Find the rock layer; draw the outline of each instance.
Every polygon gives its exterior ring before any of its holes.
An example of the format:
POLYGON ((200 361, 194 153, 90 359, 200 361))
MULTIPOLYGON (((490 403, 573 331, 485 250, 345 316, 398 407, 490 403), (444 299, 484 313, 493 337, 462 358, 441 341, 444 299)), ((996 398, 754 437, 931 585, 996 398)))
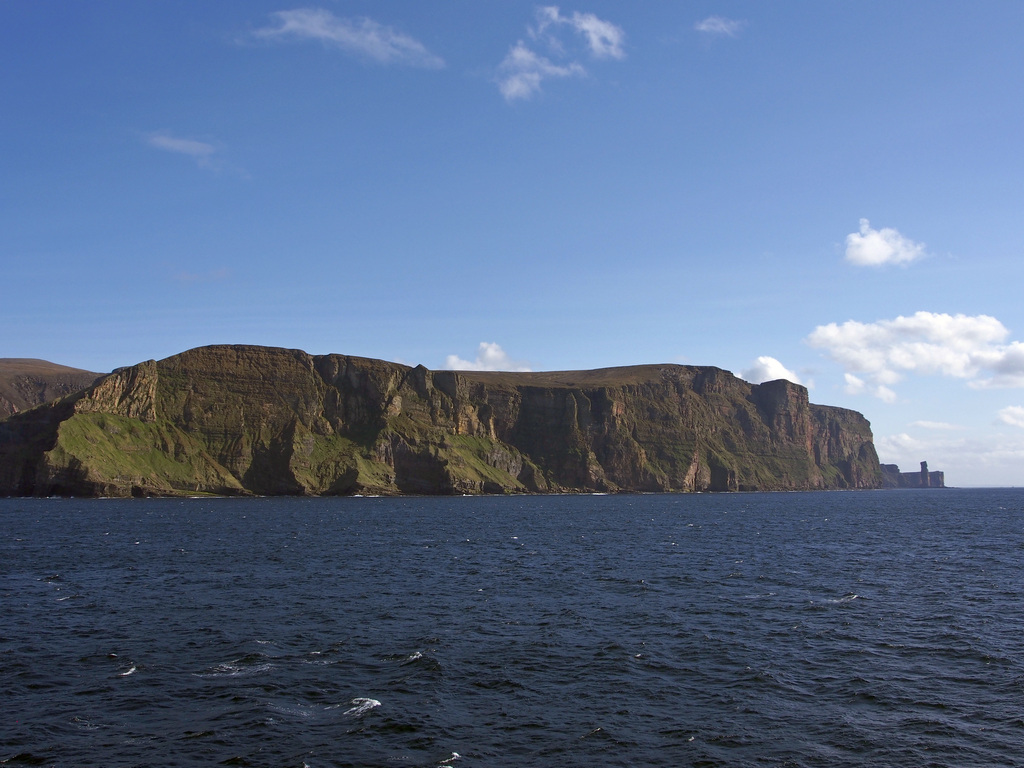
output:
POLYGON ((650 365, 576 372, 500 373, 439 371, 344 355, 312 356, 297 350, 244 346, 203 347, 117 371, 77 394, 0 422, 0 493, 11 495, 343 494, 795 490, 879 487, 881 476, 868 421, 851 410, 809 404, 806 388, 781 380, 753 386, 718 368, 671 365, 650 365))
POLYGON ((18 412, 26 410, 78 391, 96 381, 102 374, 54 364, 43 360, 16 358, 0 358, 0 420, 18 412))

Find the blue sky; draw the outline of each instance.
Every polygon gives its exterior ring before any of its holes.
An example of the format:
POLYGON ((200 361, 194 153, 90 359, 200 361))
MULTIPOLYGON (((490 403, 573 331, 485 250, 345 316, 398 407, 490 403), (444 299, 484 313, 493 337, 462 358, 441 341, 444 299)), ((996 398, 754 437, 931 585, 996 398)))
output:
POLYGON ((911 471, 924 459, 956 485, 1024 485, 1024 48, 1024 3, 882 2, 589 2, 554 6, 523 2, 352 2, 0 0, 0 238, 2 357, 32 357, 102 371, 212 343, 251 343, 366 356, 428 366, 554 370, 665 362, 720 366, 753 381, 785 375, 809 386, 812 402, 855 408, 870 418, 881 458, 911 471))

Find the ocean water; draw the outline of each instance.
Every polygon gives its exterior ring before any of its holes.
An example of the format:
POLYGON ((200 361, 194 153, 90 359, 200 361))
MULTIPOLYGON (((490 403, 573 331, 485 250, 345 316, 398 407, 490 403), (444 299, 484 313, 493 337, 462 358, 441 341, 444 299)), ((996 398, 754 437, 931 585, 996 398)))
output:
POLYGON ((434 498, 111 500, 5 499, 0 507, 0 765, 69 766, 663 766, 1007 766, 1024 764, 1024 490, 950 490, 772 494, 434 498))

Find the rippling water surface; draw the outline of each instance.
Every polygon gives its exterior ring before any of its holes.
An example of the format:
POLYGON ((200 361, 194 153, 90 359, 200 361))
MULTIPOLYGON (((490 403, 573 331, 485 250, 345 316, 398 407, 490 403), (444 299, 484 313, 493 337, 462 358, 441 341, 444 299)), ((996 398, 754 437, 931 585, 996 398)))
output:
POLYGON ((72 766, 711 766, 1004 766, 1024 763, 1024 492, 1015 489, 843 493, 386 499, 0 500, 0 764, 72 766))

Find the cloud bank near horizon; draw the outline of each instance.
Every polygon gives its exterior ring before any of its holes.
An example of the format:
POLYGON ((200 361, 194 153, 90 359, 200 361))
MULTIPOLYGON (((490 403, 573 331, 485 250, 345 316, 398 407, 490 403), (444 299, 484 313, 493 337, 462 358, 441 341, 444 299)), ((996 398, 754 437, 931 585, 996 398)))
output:
POLYGON ((751 367, 741 372, 741 378, 752 383, 758 384, 768 381, 783 379, 788 380, 796 384, 803 384, 798 375, 787 368, 776 358, 769 356, 760 356, 754 362, 751 367))
POLYGON ((476 359, 472 361, 465 360, 454 354, 447 355, 444 368, 451 370, 531 372, 531 368, 521 362, 512 361, 499 344, 492 342, 480 342, 477 352, 476 359))

